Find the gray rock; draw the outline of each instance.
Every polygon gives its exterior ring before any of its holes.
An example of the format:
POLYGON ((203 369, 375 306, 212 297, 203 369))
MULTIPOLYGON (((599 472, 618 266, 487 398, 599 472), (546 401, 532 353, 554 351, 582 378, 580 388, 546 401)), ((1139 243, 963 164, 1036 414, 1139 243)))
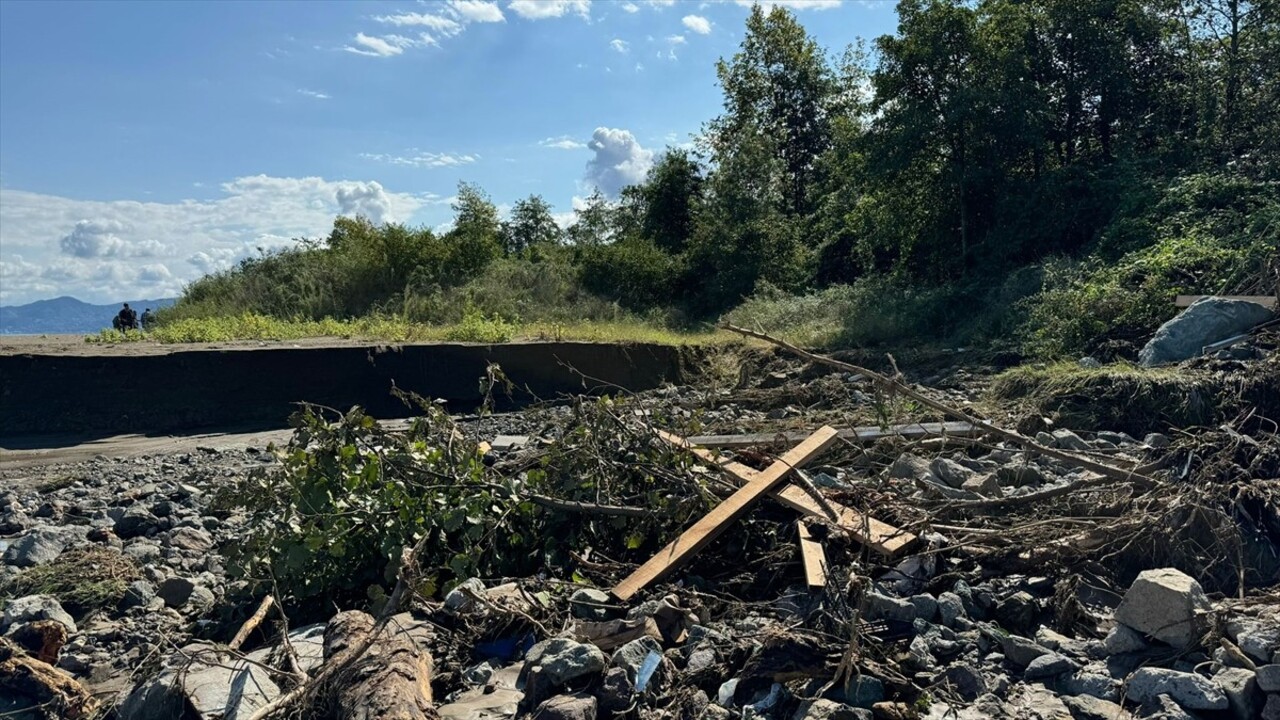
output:
POLYGON ((1080 669, 1080 665, 1074 661, 1060 654, 1052 652, 1036 658, 1029 664, 1024 672, 1024 679, 1030 680, 1046 679, 1072 673, 1080 669))
POLYGON ((897 479, 922 479, 930 474, 930 462, 911 453, 904 453, 895 460, 890 467, 890 477, 897 479))
POLYGON ((1053 440, 1052 446, 1060 449, 1078 451, 1087 451, 1093 449, 1088 443, 1070 430, 1064 428, 1062 429, 1053 430, 1050 434, 1053 440))
POLYGON ((1049 655, 1051 651, 1029 639, 1015 635, 1002 635, 1000 639, 1001 649, 1007 659, 1016 667, 1025 668, 1038 658, 1049 655))
POLYGON ((122 554, 134 560, 140 564, 152 563, 160 560, 162 553, 161 548, 155 543, 148 541, 134 541, 125 545, 122 550, 122 554))
POLYGON ((1041 470, 1034 465, 1023 463, 1016 463, 1003 466, 997 470, 996 475, 1002 485, 1012 487, 1037 486, 1045 483, 1046 479, 1041 470))
POLYGON ((1209 297, 1194 303, 1179 315, 1163 324, 1139 354, 1139 360, 1142 365, 1149 366, 1178 362, 1198 356, 1206 345, 1244 333, 1255 326, 1271 319, 1275 315, 1272 311, 1258 303, 1215 297, 1209 297))
POLYGON ((607 713, 618 713, 624 711, 631 706, 635 691, 634 683, 629 680, 625 669, 620 667, 613 667, 606 670, 600 686, 595 695, 599 701, 599 709, 607 713))
POLYGON ((989 498, 998 498, 1003 497, 1003 490, 995 473, 984 473, 970 478, 962 484, 961 489, 967 491, 989 498))
POLYGON ((578 618, 595 621, 603 621, 609 618, 609 608, 604 606, 611 604, 611 597, 606 593, 597 589, 583 588, 574 592, 570 597, 570 608, 573 615, 578 618))
POLYGON ((68 541, 67 535, 52 528, 38 528, 12 543, 4 552, 3 559, 6 564, 18 567, 30 567, 42 565, 52 562, 60 555, 67 545, 68 541))
POLYGON ((610 667, 621 667, 626 671, 628 680, 634 685, 637 681, 637 676, 646 659, 654 652, 661 656, 662 650, 661 645, 652 637, 645 636, 629 642, 615 650, 610 660, 610 667))
POLYGON ((1258 686, 1260 690, 1270 693, 1280 693, 1280 664, 1270 664, 1257 667, 1256 673, 1258 686))
POLYGON ((1000 601, 995 607, 994 616, 1003 628, 1018 633, 1024 633, 1030 631, 1034 626, 1038 608, 1035 598, 1025 591, 1019 591, 1000 601))
POLYGON ((554 638, 540 642, 533 646, 526 655, 525 666, 526 671, 539 676, 554 686, 560 686, 567 682, 585 676, 600 673, 606 666, 604 654, 594 645, 579 642, 566 638, 554 638))
POLYGON ((1143 703, 1139 709, 1139 716, 1145 720, 1200 720, 1185 710, 1167 694, 1162 694, 1143 703))
POLYGON ((1144 438, 1143 443, 1151 448, 1162 449, 1170 446, 1171 442, 1169 437, 1160 433, 1149 433, 1144 438))
POLYGON ((1189 647, 1198 642, 1205 628, 1204 617, 1212 608, 1199 583, 1182 572, 1172 568, 1162 568, 1143 571, 1129 588, 1114 614, 1117 621, 1180 649, 1189 647))
POLYGON ((135 688, 118 709, 120 720, 168 720, 184 716, 183 706, 188 702, 201 718, 218 717, 224 720, 244 720, 280 695, 280 690, 263 667, 234 657, 220 655, 213 645, 195 644, 184 648, 170 660, 159 675, 135 688))
POLYGON ((138 507, 130 507, 115 523, 113 530, 117 536, 123 539, 128 539, 152 534, 159 530, 159 519, 145 509, 138 507))
POLYGON ((1073 720, 1122 720, 1130 716, 1120 705, 1110 701, 1085 695, 1083 696, 1069 696, 1060 698, 1070 712, 1073 720))
POLYGON ((975 475, 973 471, 949 459, 940 457, 933 460, 929 467, 930 471, 934 478, 953 488, 960 488, 975 475))
POLYGON ((1237 720, 1252 720, 1257 717, 1264 700, 1259 690, 1255 672, 1247 669, 1230 667, 1221 669, 1212 679, 1225 693, 1230 709, 1237 720))
POLYGON ((718 661, 718 656, 714 648, 710 646, 703 646, 693 650, 690 654, 685 668, 686 672, 693 674, 700 673, 715 666, 718 661))
POLYGON ((867 595, 867 611, 869 620, 887 619, 905 622, 912 622, 916 616, 916 607, 912 602, 893 597, 871 590, 867 595))
POLYGON ((1270 694, 1267 698, 1261 714, 1261 720, 1280 720, 1280 695, 1270 694))
POLYGON ((446 594, 444 601, 445 609, 454 612, 464 612, 468 611, 477 605, 476 596, 485 596, 486 590, 484 582, 477 578, 469 578, 455 587, 446 594))
POLYGON ((842 694, 845 702, 855 707, 869 709, 873 704, 884 700, 885 692, 883 684, 879 679, 866 675, 852 675, 843 687, 842 694))
POLYGON ((873 720, 874 716, 870 710, 863 708, 858 708, 826 699, 818 699, 802 703, 793 716, 791 720, 873 720))
POLYGON ((212 550, 215 546, 212 536, 205 530, 189 527, 179 527, 169 535, 168 545, 174 548, 195 553, 206 553, 212 550))
POLYGON ((948 627, 954 627, 958 619, 966 617, 964 605, 962 599, 955 593, 949 591, 939 594, 937 599, 939 613, 941 617, 942 623, 948 627))
POLYGON ((1228 701, 1224 692, 1213 681, 1196 674, 1161 668, 1145 667, 1134 672, 1127 680, 1126 698, 1135 702, 1144 703, 1166 694, 1182 707, 1191 710, 1224 710, 1228 708, 1228 701))
POLYGON ((939 609, 938 601, 933 596, 926 594, 918 594, 910 597, 909 600, 915 608, 915 616, 927 621, 931 621, 937 616, 939 609))
POLYGON ((210 589, 202 585, 196 584, 192 590, 185 606, 189 609, 198 612, 203 612, 212 608, 216 603, 216 597, 210 589))
POLYGON ((156 595, 156 591, 153 584, 145 580, 135 580, 128 585, 119 603, 119 609, 124 610, 134 607, 147 607, 156 595))
POLYGON ((551 698, 540 704, 532 715, 532 720, 597 720, 597 699, 591 695, 576 694, 574 695, 562 695, 551 698))
POLYGON ((1111 655, 1138 652, 1147 649, 1147 643, 1140 633, 1125 625, 1117 624, 1111 630, 1105 638, 1104 647, 1107 653, 1111 655))
POLYGON ((1076 696, 1084 695, 1110 701, 1119 701, 1120 697, 1119 689, 1121 684, 1108 675, 1103 673, 1090 671, 1091 666, 1078 672, 1061 678, 1057 682, 1056 687, 1063 695, 1076 696))
POLYGON ((1047 627, 1040 626, 1035 633, 1036 642, 1046 648, 1057 651, 1072 657, 1087 657, 1087 643, 1061 634, 1047 627))
POLYGON ((942 674, 941 681, 949 685, 961 697, 966 700, 972 701, 976 699, 987 691, 987 683, 980 671, 975 668, 963 663, 958 663, 951 666, 942 674))
POLYGON ((181 577, 172 577, 163 581, 157 589, 157 594, 164 602, 166 606, 173 608, 181 608, 189 601, 196 586, 194 582, 189 579, 181 577))
POLYGON ((0 625, 0 632, 8 631, 14 625, 41 620, 51 620, 59 622, 65 626, 69 634, 77 633, 77 626, 71 615, 64 610, 57 599, 49 595, 31 595, 11 600, 6 606, 0 625))
POLYGON ((1280 611, 1262 619, 1241 619, 1228 623, 1227 632, 1244 653, 1257 662, 1267 663, 1274 652, 1280 650, 1280 611))

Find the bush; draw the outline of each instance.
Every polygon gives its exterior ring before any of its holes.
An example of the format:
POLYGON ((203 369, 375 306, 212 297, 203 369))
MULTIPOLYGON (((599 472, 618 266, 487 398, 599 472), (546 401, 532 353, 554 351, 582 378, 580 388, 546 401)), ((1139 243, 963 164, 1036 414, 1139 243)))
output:
POLYGON ((496 313, 487 316, 476 308, 468 307, 459 323, 446 329, 444 339, 457 342, 492 343, 505 343, 511 341, 517 329, 515 325, 506 321, 496 313))

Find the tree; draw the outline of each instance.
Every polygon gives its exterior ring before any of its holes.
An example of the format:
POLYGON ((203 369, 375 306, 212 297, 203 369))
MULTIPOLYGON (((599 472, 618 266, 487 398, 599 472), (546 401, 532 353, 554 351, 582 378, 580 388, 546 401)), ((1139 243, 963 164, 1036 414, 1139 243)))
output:
POLYGON ((612 213, 613 209, 610 202, 597 188, 580 207, 575 208, 576 222, 565 231, 569 242, 578 247, 586 247, 604 244, 612 240, 614 233, 612 213))
POLYGON ((640 233, 658 247, 670 253, 683 252, 694 232, 696 215, 703 195, 703 179, 700 167, 686 150, 668 149, 651 168, 644 183, 638 189, 642 204, 640 233))
POLYGON ((452 206, 455 213, 454 228, 447 233, 448 259, 445 264, 443 282, 461 283, 480 273, 490 262, 501 254, 500 227, 497 209, 484 191, 474 184, 459 182, 457 198, 452 206))
POLYGON ((502 224, 501 232, 504 249, 508 255, 519 255, 531 248, 559 244, 562 235, 562 231, 552 215, 550 205, 540 196, 535 194, 516 202, 512 209, 510 220, 502 224))

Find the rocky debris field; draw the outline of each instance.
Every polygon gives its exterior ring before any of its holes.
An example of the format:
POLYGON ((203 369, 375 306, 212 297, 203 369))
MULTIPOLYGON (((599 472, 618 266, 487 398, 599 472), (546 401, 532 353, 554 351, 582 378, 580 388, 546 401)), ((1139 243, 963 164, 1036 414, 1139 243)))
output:
MULTIPOLYGON (((203 448, 192 453, 114 458, 40 468, 37 481, 0 494, 0 635, 0 716, 36 718, 444 717, 459 720, 510 718, 979 718, 1280 720, 1280 450, 1273 425, 1247 416, 1222 427, 1131 436, 1101 428, 1057 428, 1051 418, 1005 416, 1032 444, 978 431, 963 437, 899 437, 892 426, 943 418, 854 374, 768 356, 715 379, 609 402, 585 401, 393 433, 348 416, 331 437, 303 429, 283 448, 203 448), (334 581, 314 592, 245 570, 243 552, 271 521, 306 525, 305 505, 272 509, 227 501, 226 487, 279 489, 355 453, 381 453, 379 487, 437 488, 392 463, 394 443, 435 473, 440 452, 477 460, 452 482, 507 489, 473 517, 385 553, 370 585, 334 581), (884 428, 874 441, 837 441, 792 478, 811 504, 842 507, 894 529, 876 540, 874 530, 763 498, 689 559, 621 600, 619 589, 683 530, 703 520, 731 491, 714 466, 654 438, 653 426, 683 434, 808 433, 823 424, 884 428), (526 574, 486 574, 518 564, 490 556, 537 531, 519 565, 526 574), (798 526, 825 557, 808 567, 797 543, 798 526), (469 558, 436 549, 466 535, 473 524, 469 558)), ((931 398, 979 415, 983 377, 960 371, 931 376, 931 398)), ((740 464, 723 477, 756 477, 794 443, 779 441, 715 451, 740 464)), ((335 538, 301 534, 301 547, 331 547, 335 538)), ((336 563, 356 553, 354 541, 329 559, 336 563)))

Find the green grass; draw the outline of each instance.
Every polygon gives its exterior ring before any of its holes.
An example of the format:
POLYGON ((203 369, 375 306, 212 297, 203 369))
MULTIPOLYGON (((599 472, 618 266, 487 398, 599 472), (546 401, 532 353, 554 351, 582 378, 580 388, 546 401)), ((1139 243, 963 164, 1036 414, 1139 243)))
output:
POLYGON ((0 596, 19 597, 34 594, 53 595, 71 614, 79 616, 94 610, 112 608, 121 600, 129 583, 142 577, 132 560, 114 551, 99 547, 88 547, 66 551, 52 562, 22 571, 0 586, 0 596))
POLYGON ((432 325, 391 317, 373 317, 348 320, 283 320, 247 312, 237 317, 186 318, 170 322, 150 332, 124 334, 109 330, 86 337, 86 342, 97 344, 144 342, 167 344, 244 341, 282 341, 312 338, 335 338, 393 342, 472 342, 497 343, 526 340, 551 340, 650 343, 672 345, 724 344, 737 341, 738 337, 726 332, 706 330, 680 331, 649 324, 638 320, 550 322, 511 322, 494 315, 468 314, 458 323, 432 325))

